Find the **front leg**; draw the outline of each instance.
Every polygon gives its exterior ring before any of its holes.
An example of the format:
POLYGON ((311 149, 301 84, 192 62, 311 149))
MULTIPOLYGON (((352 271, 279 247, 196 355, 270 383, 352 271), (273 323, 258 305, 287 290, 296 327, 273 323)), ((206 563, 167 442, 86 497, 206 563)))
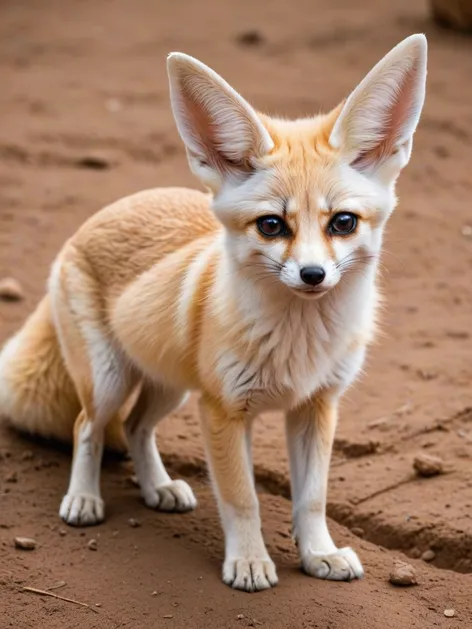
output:
POLYGON ((202 396, 201 407, 204 439, 210 471, 218 504, 225 537, 225 559, 223 567, 223 581, 234 588, 250 592, 267 589, 275 585, 278 581, 274 564, 268 554, 262 536, 258 501, 254 483, 247 441, 248 426, 243 416, 230 417, 215 400, 202 396))
POLYGON ((322 394, 299 409, 288 413, 286 420, 286 429, 290 462, 293 509, 293 534, 298 546, 303 569, 309 575, 324 579, 347 581, 357 578, 362 578, 364 573, 361 563, 356 554, 351 548, 337 548, 330 535, 326 520, 326 505, 329 468, 338 412, 338 395, 330 392, 322 394))

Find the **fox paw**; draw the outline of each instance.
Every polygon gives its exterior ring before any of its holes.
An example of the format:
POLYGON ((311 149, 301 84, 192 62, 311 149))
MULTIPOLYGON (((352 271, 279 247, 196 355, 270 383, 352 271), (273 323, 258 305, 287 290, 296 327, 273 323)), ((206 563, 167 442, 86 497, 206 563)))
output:
POLYGON ((88 494, 79 494, 75 495, 67 494, 62 501, 59 512, 60 517, 68 524, 72 526, 89 526, 98 524, 104 520, 104 501, 99 497, 88 494))
POLYGON ((321 579, 341 581, 350 581, 356 579, 361 579, 364 575, 364 571, 361 563, 355 551, 347 547, 328 554, 315 552, 308 553, 302 560, 302 566, 304 571, 309 575, 321 579))
POLYGON ((150 508, 166 512, 185 512, 193 510, 197 505, 197 501, 191 488, 184 480, 174 480, 167 484, 158 487, 142 490, 143 495, 146 505, 150 508))
POLYGON ((266 559, 248 559, 244 558, 232 559, 226 559, 223 566, 223 582, 235 589, 251 592, 265 590, 277 585, 278 581, 275 565, 268 556, 266 559))

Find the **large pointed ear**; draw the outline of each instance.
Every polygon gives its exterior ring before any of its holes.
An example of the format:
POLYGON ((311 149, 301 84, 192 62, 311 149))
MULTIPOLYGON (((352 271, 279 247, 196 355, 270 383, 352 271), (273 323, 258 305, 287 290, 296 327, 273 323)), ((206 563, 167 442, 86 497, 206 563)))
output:
POLYGON ((256 160, 272 150, 274 143, 253 108, 215 72, 199 61, 183 53, 173 53, 168 56, 167 64, 170 87, 171 104, 179 133, 186 146, 191 169, 204 183, 216 192, 226 179, 231 178, 236 181, 245 179, 252 171, 256 160))
POLYGON ((388 183, 396 178, 403 167, 408 163, 411 153, 413 136, 418 123, 424 102, 427 68, 427 42, 424 35, 416 34, 405 39, 388 53, 369 73, 351 94, 345 103, 330 135, 330 144, 335 148, 339 149, 347 161, 356 169, 370 175, 374 174, 388 183))

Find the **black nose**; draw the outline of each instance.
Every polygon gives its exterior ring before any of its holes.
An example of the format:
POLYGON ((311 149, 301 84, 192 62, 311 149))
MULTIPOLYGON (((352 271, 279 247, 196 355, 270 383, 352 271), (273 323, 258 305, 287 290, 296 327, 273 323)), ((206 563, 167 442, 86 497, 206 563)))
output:
POLYGON ((324 281, 326 274, 323 268, 319 266, 311 266, 302 268, 300 272, 301 279, 307 284, 314 286, 318 285, 324 281))

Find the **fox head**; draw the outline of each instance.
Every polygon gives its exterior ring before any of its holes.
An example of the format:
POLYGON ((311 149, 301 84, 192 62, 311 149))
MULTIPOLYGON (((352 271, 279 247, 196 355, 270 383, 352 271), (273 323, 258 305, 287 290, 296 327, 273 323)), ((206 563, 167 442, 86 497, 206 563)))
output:
POLYGON ((368 260, 375 260, 380 251, 384 226, 396 204, 395 186, 398 176, 410 159, 413 137, 420 117, 425 95, 427 47, 426 37, 418 34, 409 37, 395 47, 373 68, 344 102, 326 115, 291 121, 261 115, 215 72, 194 58, 180 53, 171 53, 168 58, 171 103, 178 130, 185 145, 191 170, 214 193, 213 210, 225 228, 228 251, 240 271, 259 280, 258 286, 284 288, 305 299, 318 299, 352 272, 363 271, 368 260))

